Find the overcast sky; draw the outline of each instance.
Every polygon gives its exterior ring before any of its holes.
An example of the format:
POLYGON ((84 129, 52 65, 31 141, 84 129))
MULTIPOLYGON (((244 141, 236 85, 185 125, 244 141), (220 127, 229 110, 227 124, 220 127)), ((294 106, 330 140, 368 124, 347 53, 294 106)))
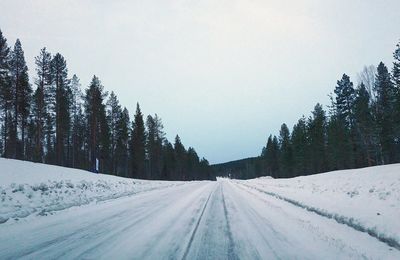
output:
POLYGON ((11 46, 17 38, 21 40, 31 76, 34 72, 34 58, 45 45, 51 53, 60 52, 67 60, 70 76, 77 74, 86 89, 93 74, 99 77, 106 90, 116 92, 122 105, 128 108, 132 117, 138 101, 145 115, 157 113, 163 120, 168 139, 172 140, 178 133, 186 147, 193 146, 200 156, 204 156, 212 163, 222 162, 259 155, 270 133, 277 134, 281 124, 286 121, 290 129, 303 114, 308 116, 317 102, 327 105, 329 101, 328 96, 343 73, 347 73, 356 83, 356 75, 365 65, 378 64, 381 60, 391 67, 393 50, 400 37, 400 0, 394 0, 282 0, 278 1, 266 0, 208 0, 204 1, 164 0, 116 0, 112 1, 100 0, 34 0, 30 1, 12 0, 0 0, 0 28, 11 46))

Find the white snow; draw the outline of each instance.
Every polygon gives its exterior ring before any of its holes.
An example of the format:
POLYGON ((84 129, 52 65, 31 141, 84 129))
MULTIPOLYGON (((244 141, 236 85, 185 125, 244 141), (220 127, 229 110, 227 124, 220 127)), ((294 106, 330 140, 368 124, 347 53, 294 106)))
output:
POLYGON ((217 181, 173 182, 134 180, 59 167, 12 160, 0 159, 0 215, 3 219, 0 229, 0 259, 175 259, 400 259, 400 248, 396 245, 390 246, 391 241, 397 243, 399 232, 399 180, 400 164, 358 170, 340 171, 306 177, 283 180, 261 178, 245 181, 222 179, 217 181), (384 237, 394 239, 385 241, 384 237))
POLYGON ((131 179, 101 174, 97 174, 86 171, 62 167, 22 161, 0 158, 0 223, 6 222, 10 219, 17 219, 28 216, 32 214, 45 215, 52 212, 76 206, 113 199, 159 188, 182 184, 182 182, 150 181, 131 179))
POLYGON ((259 191, 263 191, 271 195, 325 215, 368 232, 372 232, 383 239, 391 239, 400 244, 400 163, 390 165, 371 167, 361 169, 345 170, 288 179, 273 179, 269 177, 260 178, 244 181, 239 181, 239 183, 255 188, 259 191))

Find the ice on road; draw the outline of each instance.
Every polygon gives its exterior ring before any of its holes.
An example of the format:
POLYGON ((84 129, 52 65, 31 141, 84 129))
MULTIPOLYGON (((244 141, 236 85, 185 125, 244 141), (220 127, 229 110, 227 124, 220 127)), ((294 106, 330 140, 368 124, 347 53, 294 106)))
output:
POLYGON ((221 179, 216 182, 189 182, 179 185, 160 187, 154 190, 82 206, 69 208, 52 215, 31 218, 0 225, 0 259, 154 259, 332 259, 345 258, 400 259, 400 251, 367 234, 284 201, 231 180, 221 179))

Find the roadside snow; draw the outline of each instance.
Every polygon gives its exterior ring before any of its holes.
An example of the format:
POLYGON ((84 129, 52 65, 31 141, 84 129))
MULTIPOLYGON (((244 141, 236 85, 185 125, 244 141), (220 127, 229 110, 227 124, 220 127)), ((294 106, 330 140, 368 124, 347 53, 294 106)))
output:
POLYGON ((274 179, 267 177, 237 182, 270 195, 329 218, 333 218, 337 221, 369 234, 396 247, 400 246, 400 223, 398 219, 400 215, 400 164, 389 165, 350 170, 345 170, 289 179, 274 179))
POLYGON ((360 170, 336 172, 287 180, 277 180, 266 178, 244 181, 221 179, 217 181, 170 182, 134 180, 65 168, 12 160, 0 159, 0 216, 4 220, 0 227, 0 259, 88 259, 157 259, 161 258, 184 259, 400 259, 400 249, 396 244, 392 246, 381 238, 398 238, 399 194, 398 165, 360 170), (383 198, 379 193, 389 191, 388 195, 383 198), (53 214, 58 209, 67 209, 53 214), (109 200, 104 203, 96 203, 103 200, 109 200), (372 236, 365 229, 373 231, 372 236), (381 215, 375 215, 378 209, 381 215), (125 195, 140 193, 134 196, 125 195))
POLYGON ((78 206, 126 196, 146 191, 178 185, 184 182, 150 181, 124 178, 102 174, 96 174, 81 170, 22 161, 0 158, 0 225, 11 218, 16 219, 26 217, 32 214, 45 215, 51 212, 66 209, 74 206, 78 206))

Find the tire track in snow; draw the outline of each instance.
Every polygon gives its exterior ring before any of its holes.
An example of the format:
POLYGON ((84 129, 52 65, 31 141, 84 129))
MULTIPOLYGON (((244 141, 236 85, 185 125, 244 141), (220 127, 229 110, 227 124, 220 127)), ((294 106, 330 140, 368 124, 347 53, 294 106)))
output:
POLYGON ((125 212, 120 212, 116 214, 109 216, 107 216, 107 218, 102 218, 99 220, 93 223, 89 226, 89 225, 78 229, 71 233, 66 234, 50 240, 48 241, 43 242, 34 246, 35 247, 31 247, 24 249, 21 248, 18 252, 18 254, 13 255, 13 257, 18 258, 27 257, 32 254, 40 250, 45 250, 54 245, 61 243, 70 239, 77 235, 82 233, 82 234, 86 235, 85 231, 93 227, 98 227, 100 228, 106 222, 108 218, 113 220, 113 218, 125 213, 127 210, 123 211, 125 212))
POLYGON ((361 232, 366 233, 371 236, 393 248, 400 250, 400 243, 395 238, 386 236, 385 234, 382 234, 373 228, 366 227, 360 224, 356 219, 347 217, 334 213, 329 212, 325 210, 310 206, 298 201, 283 196, 276 193, 267 191, 246 184, 238 183, 237 184, 257 191, 278 199, 289 203, 297 207, 302 208, 310 212, 312 212, 322 217, 335 220, 338 224, 343 224, 357 231, 361 232))
MULTIPOLYGON (((27 248, 20 248, 17 254, 12 256, 16 258, 27 257, 40 251, 44 254, 50 250, 54 246, 60 246, 72 239, 76 240, 80 240, 95 236, 105 232, 108 232, 105 237, 118 235, 118 233, 123 231, 128 228, 145 220, 149 216, 150 216, 156 212, 162 210, 164 205, 159 205, 148 212, 146 208, 136 212, 132 215, 132 210, 128 208, 113 214, 103 216, 95 221, 86 223, 84 226, 77 229, 72 232, 59 236, 29 247, 27 248), (134 222, 127 223, 114 229, 115 228, 103 230, 105 229, 102 227, 106 227, 114 222, 116 218, 124 219, 128 217, 131 218, 138 217, 134 222), (95 233, 91 232, 96 229, 95 233)), ((168 193, 170 192, 166 187, 161 189, 157 191, 168 193)), ((63 253, 69 253, 64 251, 55 257, 50 258, 56 258, 63 257, 63 253)), ((178 185, 177 188, 182 188, 186 189, 187 185, 178 185)), ((0 251, 0 258, 3 257, 7 258, 7 255, 2 255, 0 251)), ((167 195, 166 198, 170 198, 167 195)), ((104 240, 100 242, 105 242, 104 240)))
MULTIPOLYGON (((150 216, 160 210, 157 208, 152 211, 148 212, 128 225, 123 226, 112 230, 108 230, 110 231, 104 235, 103 240, 99 242, 95 245, 81 253, 77 258, 80 259, 86 259, 89 258, 84 256, 86 256, 92 252, 98 249, 99 245, 100 245, 119 235, 119 233, 127 229, 131 228, 131 227, 140 223, 147 219, 150 216)), ((51 257, 55 259, 59 259, 63 257, 67 257, 68 251, 64 251, 57 255, 53 256, 51 257)), ((80 240, 90 237, 93 237, 93 235, 99 235, 106 232, 100 232, 97 234, 83 234, 83 236, 78 238, 80 240)), ((78 235, 78 233, 75 233, 71 235, 78 235)))
MULTIPOLYGON (((252 207, 248 206, 249 207, 238 207, 242 213, 242 217, 244 216, 245 221, 247 221, 253 227, 258 227, 254 230, 259 234, 261 240, 265 242, 265 245, 269 250, 270 255, 268 255, 268 259, 281 259, 278 253, 272 244, 271 245, 269 238, 265 235, 271 233, 277 238, 286 243, 288 242, 274 229, 273 225, 262 216, 252 207), (260 226, 260 223, 264 223, 267 225, 260 226)), ((229 185, 230 185, 234 195, 237 198, 234 198, 235 203, 241 202, 245 205, 246 201, 241 194, 234 190, 233 187, 238 188, 242 188, 230 182, 229 185)), ((258 249, 254 249, 256 250, 251 259, 265 259, 259 255, 258 249)))
MULTIPOLYGON (((204 198, 208 198, 209 193, 211 193, 208 188, 207 186, 202 186, 200 193, 195 195, 193 199, 187 201, 186 204, 179 204, 181 205, 179 209, 174 211, 175 216, 174 221, 179 224, 180 220, 185 221, 185 213, 192 205, 201 204, 204 200, 204 198)), ((165 240, 165 237, 174 231, 175 224, 170 224, 164 228, 161 232, 156 235, 150 243, 152 247, 145 251, 137 258, 141 259, 145 259, 149 258, 148 255, 152 250, 165 240)), ((176 259, 179 254, 182 250, 181 244, 179 243, 171 246, 174 247, 174 250, 170 251, 167 258, 170 259, 176 259)), ((188 232, 189 234, 195 220, 194 218, 188 227, 188 232)), ((187 199, 189 197, 184 195, 183 199, 187 199)), ((198 212, 202 209, 198 209, 194 212, 198 212)), ((190 193, 193 194, 193 191, 190 193)))
POLYGON ((223 186, 224 185, 220 184, 220 188, 221 192, 223 206, 224 210, 224 214, 226 221, 227 229, 227 233, 229 242, 228 249, 228 259, 239 259, 235 253, 235 246, 231 230, 230 222, 228 217, 228 213, 223 190, 223 186))
MULTIPOLYGON (((126 232, 131 232, 130 229, 147 220, 151 217, 155 215, 159 215, 158 213, 162 212, 169 203, 163 203, 153 208, 148 212, 146 212, 147 208, 140 212, 136 212, 135 216, 141 216, 134 221, 112 230, 112 231, 104 236, 102 240, 92 245, 87 249, 79 254, 76 258, 81 259, 86 259, 91 258, 90 255, 91 255, 104 245, 107 241, 111 241, 117 239, 121 233, 126 232), (142 213, 145 212, 145 214, 142 213)), ((167 196, 165 197, 170 200, 171 203, 179 201, 184 198, 179 198, 176 200, 167 196)), ((204 185, 199 187, 196 187, 195 191, 201 191, 204 189, 204 185)), ((140 259, 144 259, 146 254, 140 259)), ((131 219, 133 216, 130 216, 131 219)), ((159 237, 156 239, 159 240, 159 237)), ((128 221, 129 223, 129 218, 128 221)), ((129 233, 132 234, 134 233, 129 233)), ((58 258, 60 257, 55 257, 58 258)))
POLYGON ((202 219, 204 213, 207 207, 209 201, 212 195, 214 194, 215 190, 215 189, 212 191, 211 191, 204 205, 202 210, 195 227, 193 231, 189 240, 189 242, 187 246, 184 254, 182 258, 183 259, 187 259, 187 257, 194 239, 198 228, 202 219))
MULTIPOLYGON (((72 233, 61 236, 49 241, 40 244, 33 248, 30 248, 26 250, 21 250, 17 256, 17 258, 24 257, 28 257, 30 255, 39 251, 48 251, 52 246, 68 242, 72 238, 76 237, 76 240, 81 240, 91 236, 98 235, 96 234, 90 233, 93 229, 97 230, 101 233, 103 233, 102 227, 107 226, 107 223, 112 221, 116 218, 125 218, 127 213, 131 213, 131 210, 124 210, 123 212, 119 212, 110 216, 108 216, 97 221, 96 222, 84 227, 77 230, 72 233)), ((137 212, 134 216, 140 216, 137 220, 133 222, 113 230, 106 230, 111 233, 106 234, 107 239, 110 235, 112 237, 118 235, 118 232, 122 232, 124 230, 145 220, 147 217, 160 210, 160 206, 148 212, 141 211, 137 212)), ((61 252, 55 259, 65 256, 63 255, 69 252, 61 252)), ((90 251, 94 248, 91 248, 86 251, 90 251)), ((101 241, 102 244, 105 241, 101 241)))

